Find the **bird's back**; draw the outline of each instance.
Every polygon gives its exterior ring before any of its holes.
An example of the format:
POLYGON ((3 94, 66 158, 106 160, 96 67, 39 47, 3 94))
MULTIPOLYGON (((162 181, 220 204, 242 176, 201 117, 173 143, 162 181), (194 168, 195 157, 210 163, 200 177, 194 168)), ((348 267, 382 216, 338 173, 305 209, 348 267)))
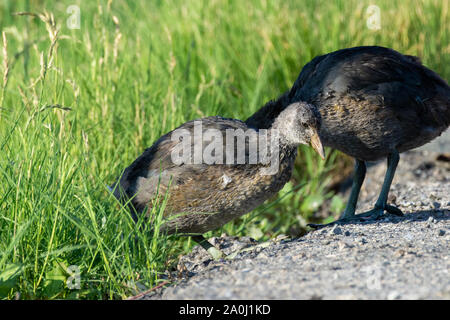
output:
POLYGON ((333 147, 362 160, 375 160, 386 156, 388 152, 396 149, 401 152, 423 145, 442 133, 450 125, 450 89, 447 83, 434 72, 423 66, 418 58, 401 54, 391 49, 380 47, 357 47, 337 51, 315 58, 304 67, 289 94, 291 101, 300 100, 314 104, 318 108, 322 118, 322 123, 320 135, 324 144, 333 147))

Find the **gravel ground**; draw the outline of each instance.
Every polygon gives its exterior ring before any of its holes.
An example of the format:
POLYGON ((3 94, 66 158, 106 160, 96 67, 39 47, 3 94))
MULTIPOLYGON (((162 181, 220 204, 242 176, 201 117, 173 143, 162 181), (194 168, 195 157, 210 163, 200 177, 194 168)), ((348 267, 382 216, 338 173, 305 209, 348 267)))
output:
MULTIPOLYGON (((272 241, 260 244, 249 238, 238 238, 226 237, 211 239, 227 253, 246 248, 232 260, 212 261, 198 245, 189 255, 181 258, 179 264, 181 278, 176 284, 150 292, 141 298, 146 299, 450 299, 450 154, 440 154, 422 150, 402 154, 390 195, 390 201, 405 212, 405 217, 387 216, 378 221, 327 227, 307 234, 299 239, 284 239, 280 237, 272 241)), ((385 170, 384 162, 370 167, 361 193, 358 211, 370 209, 376 200, 385 170)))

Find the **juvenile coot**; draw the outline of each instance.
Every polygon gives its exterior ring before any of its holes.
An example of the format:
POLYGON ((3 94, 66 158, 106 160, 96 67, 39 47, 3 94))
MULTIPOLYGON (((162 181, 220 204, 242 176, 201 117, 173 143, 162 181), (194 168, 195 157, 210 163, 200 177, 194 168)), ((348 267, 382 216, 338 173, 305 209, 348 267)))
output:
POLYGON ((317 133, 318 123, 312 107, 304 103, 294 103, 284 109, 275 119, 267 131, 255 129, 239 120, 222 118, 215 116, 187 122, 159 139, 129 166, 118 180, 112 187, 115 196, 122 201, 128 203, 135 221, 147 208, 152 208, 152 202, 158 194, 163 196, 168 192, 168 198, 164 215, 167 220, 162 226, 165 231, 182 235, 190 235, 216 258, 222 257, 221 253, 205 240, 201 234, 219 227, 233 219, 252 210, 277 193, 291 177, 293 165, 299 144, 311 144, 323 158, 323 148, 317 133), (228 132, 244 137, 244 143, 239 146, 233 135, 227 136, 228 132), (212 152, 210 145, 214 140, 221 147, 212 152), (212 155, 215 161, 205 160, 206 155, 212 155), (262 161, 265 150, 268 150, 266 160, 262 161), (244 133, 251 137, 246 139, 244 133), (265 145, 259 141, 267 141, 265 145), (182 159, 175 158, 180 155, 182 159))
MULTIPOLYGON (((352 191, 347 205, 338 222, 365 219, 376 219, 386 212, 401 215, 401 211, 393 206, 387 204, 388 193, 399 159, 399 153, 418 147, 430 141, 447 129, 450 123, 450 88, 446 82, 434 72, 421 64, 419 58, 401 54, 391 49, 374 46, 343 49, 317 57, 305 65, 291 90, 276 101, 268 104, 246 120, 247 125, 259 128, 268 128, 281 111, 289 104, 295 102, 307 102, 313 109, 312 113, 320 115, 317 120, 320 124, 319 135, 323 145, 337 149, 355 158, 356 162, 352 191), (355 210, 360 189, 366 173, 365 161, 374 161, 387 157, 387 170, 380 194, 374 208, 367 212, 355 215, 355 210)), ((317 228, 321 225, 310 225, 317 228)))

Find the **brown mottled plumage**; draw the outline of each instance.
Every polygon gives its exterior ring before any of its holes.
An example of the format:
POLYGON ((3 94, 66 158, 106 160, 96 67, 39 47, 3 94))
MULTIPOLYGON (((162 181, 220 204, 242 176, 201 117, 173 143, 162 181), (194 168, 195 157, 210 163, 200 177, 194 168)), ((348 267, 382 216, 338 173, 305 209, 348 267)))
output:
POLYGON ((257 128, 267 128, 281 111, 289 104, 297 101, 306 102, 320 113, 320 127, 319 134, 323 145, 337 149, 357 159, 353 193, 343 217, 349 220, 354 217, 354 208, 361 184, 365 174, 365 161, 372 161, 387 157, 389 168, 381 194, 374 211, 366 216, 378 217, 383 210, 399 213, 395 208, 386 204, 387 194, 398 160, 398 153, 418 147, 430 141, 447 129, 450 123, 450 89, 447 83, 434 72, 423 66, 418 58, 401 54, 391 49, 373 46, 348 48, 317 57, 305 65, 291 90, 276 101, 269 103, 245 122, 257 128))
MULTIPOLYGON (((227 142, 225 133, 227 129, 239 129, 260 133, 239 120, 211 117, 190 121, 163 136, 150 147, 127 168, 120 179, 113 187, 115 196, 124 201, 131 199, 130 208, 135 217, 143 212, 146 207, 150 207, 157 194, 164 195, 167 191, 169 195, 164 217, 180 216, 165 223, 163 228, 170 233, 188 234, 201 234, 219 227, 231 220, 250 211, 278 192, 290 178, 297 151, 297 146, 301 143, 309 143, 317 131, 315 117, 310 111, 301 104, 297 103, 286 108, 273 122, 272 129, 277 129, 280 135, 279 146, 279 169, 274 175, 263 175, 260 169, 270 167, 270 164, 250 164, 248 160, 250 141, 246 139, 245 148, 246 160, 245 164, 215 164, 174 164, 171 155, 178 141, 172 141, 172 135, 175 130, 186 130, 193 134, 196 121, 201 121, 203 135, 209 129, 218 129, 222 133, 224 146, 227 142)), ((193 139, 192 151, 202 140, 193 139)), ((202 142, 201 151, 205 150, 207 143, 202 142)), ((235 142, 235 157, 237 145, 235 142)), ((225 151, 223 154, 225 163, 225 151)))

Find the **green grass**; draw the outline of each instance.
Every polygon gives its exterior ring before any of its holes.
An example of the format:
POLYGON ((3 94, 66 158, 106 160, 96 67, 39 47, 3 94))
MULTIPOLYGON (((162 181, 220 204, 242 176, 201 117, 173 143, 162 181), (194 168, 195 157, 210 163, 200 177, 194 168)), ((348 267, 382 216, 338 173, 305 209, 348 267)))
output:
MULTIPOLYGON (((265 103, 289 89, 303 66, 315 56, 342 48, 360 45, 384 45, 405 53, 420 56, 425 64, 448 79, 450 75, 449 1, 376 1, 381 12, 381 30, 375 31, 366 28, 367 7, 375 1, 133 1, 70 1, 1 1, 0 6, 0 28, 5 37, 0 65, 0 297, 28 299, 99 298, 123 298, 159 284, 166 269, 173 268, 178 255, 188 251, 193 245, 189 239, 176 239, 136 226, 127 213, 107 191, 105 185, 113 182, 124 168, 160 136, 186 121, 204 116, 215 115, 244 119, 265 103), (81 9, 81 29, 70 30, 66 24, 68 6, 76 3, 81 9), (81 272, 81 288, 73 291, 66 286, 69 265, 77 265, 81 272), (12 15, 16 12, 49 13, 45 16, 12 15), (54 16, 55 25, 48 19, 50 14, 54 16)), ((327 187, 333 174, 345 159, 332 152, 324 163, 309 148, 301 148, 293 178, 279 196, 253 212, 209 234, 249 235, 264 240, 282 233, 297 234, 321 203, 332 196, 327 187)), ((162 198, 151 214, 160 218, 164 208, 162 198)), ((344 203, 336 196, 332 201, 337 213, 344 203)))

